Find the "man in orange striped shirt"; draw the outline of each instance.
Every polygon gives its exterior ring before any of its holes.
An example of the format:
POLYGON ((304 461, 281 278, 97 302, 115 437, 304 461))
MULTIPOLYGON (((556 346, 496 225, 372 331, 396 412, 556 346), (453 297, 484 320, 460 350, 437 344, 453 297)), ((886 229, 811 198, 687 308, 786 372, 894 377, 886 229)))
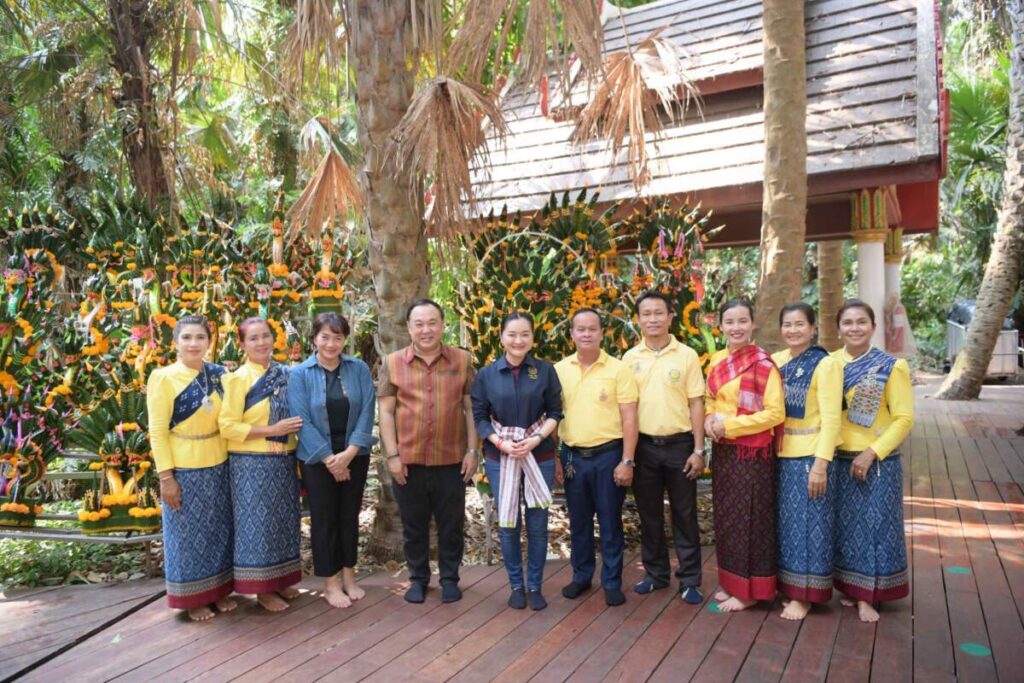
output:
POLYGON ((379 379, 380 434, 403 526, 404 548, 411 584, 404 597, 411 603, 423 603, 429 579, 429 534, 431 514, 437 525, 439 569, 443 603, 458 601, 462 595, 458 585, 464 540, 465 488, 477 469, 479 453, 470 397, 475 371, 470 354, 464 350, 443 344, 444 322, 442 308, 433 300, 421 299, 413 303, 406 316, 412 344, 383 358, 379 379))

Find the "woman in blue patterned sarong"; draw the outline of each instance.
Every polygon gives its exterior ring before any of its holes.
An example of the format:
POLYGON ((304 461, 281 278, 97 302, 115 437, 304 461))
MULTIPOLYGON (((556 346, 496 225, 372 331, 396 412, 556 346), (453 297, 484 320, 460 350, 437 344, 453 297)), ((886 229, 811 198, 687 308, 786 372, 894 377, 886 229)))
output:
POLYGON ((300 417, 289 417, 287 387, 289 370, 273 359, 274 333, 265 319, 256 317, 244 320, 238 327, 238 336, 247 361, 235 371, 224 376, 224 397, 219 420, 221 435, 226 440, 230 464, 234 530, 234 574, 235 592, 256 595, 258 603, 269 611, 281 611, 288 607, 286 600, 296 598, 299 592, 292 586, 301 580, 300 540, 300 507, 294 434, 303 425, 300 417))
POLYGON ((784 306, 780 313, 780 333, 788 348, 772 355, 783 378, 786 412, 783 441, 776 465, 777 497, 778 589, 787 599, 780 616, 792 620, 803 620, 814 603, 826 603, 831 599, 833 582, 835 471, 831 464, 839 434, 842 397, 842 369, 824 348, 813 344, 816 330, 816 317, 813 307, 799 301, 784 306))
POLYGON ((146 389, 149 436, 159 478, 163 514, 164 560, 168 603, 171 608, 186 609, 191 620, 200 621, 214 617, 213 607, 220 611, 230 611, 237 606, 229 596, 233 590, 233 560, 231 490, 226 448, 219 431, 218 421, 223 392, 221 381, 226 368, 203 361, 210 345, 210 329, 204 317, 184 316, 173 329, 178 359, 172 365, 152 371, 146 389))
POLYGON ((913 426, 913 393, 908 364, 870 345, 875 327, 874 310, 862 300, 846 300, 836 317, 844 347, 831 355, 843 366, 843 408, 838 449, 836 453, 836 544, 834 586, 849 597, 842 601, 845 606, 857 605, 860 619, 866 622, 878 621, 879 615, 874 603, 902 598, 909 594, 909 584, 902 497, 902 463, 898 448, 913 426))

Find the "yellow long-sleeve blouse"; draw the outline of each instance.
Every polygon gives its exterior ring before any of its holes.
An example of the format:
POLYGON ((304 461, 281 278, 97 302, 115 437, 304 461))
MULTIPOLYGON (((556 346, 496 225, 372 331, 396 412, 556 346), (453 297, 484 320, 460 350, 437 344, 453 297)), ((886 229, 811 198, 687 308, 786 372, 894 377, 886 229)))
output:
MULTIPOLYGON (((223 378, 224 396, 219 418, 219 426, 221 435, 226 442, 228 452, 253 453, 262 453, 275 452, 280 445, 269 442, 265 438, 246 440, 253 426, 267 426, 270 418, 270 401, 269 397, 252 406, 248 410, 244 409, 246 396, 250 389, 265 373, 266 369, 258 364, 247 361, 235 371, 227 374, 223 378)), ((295 435, 291 434, 283 450, 290 451, 295 449, 297 441, 295 435)))
MULTIPOLYGON (((898 448, 910 432, 913 425, 913 391, 908 363, 901 358, 895 364, 885 386, 883 398, 874 422, 869 429, 849 422, 846 411, 842 411, 838 449, 859 452, 871 447, 881 461, 898 448)), ((841 368, 855 359, 842 348, 831 354, 841 368)), ((844 395, 848 403, 851 398, 854 390, 852 389, 844 395)))
MULTIPOLYGON (((828 461, 832 461, 839 438, 842 400, 842 367, 830 356, 822 359, 814 371, 807 394, 804 418, 785 417, 783 445, 778 457, 802 457, 810 455, 828 461)), ((780 369, 792 359, 791 350, 785 349, 771 355, 780 369)))
POLYGON ((148 381, 146 393, 150 442, 158 472, 180 468, 199 468, 216 466, 228 459, 225 443, 220 434, 218 418, 221 407, 221 397, 215 391, 212 395, 212 410, 208 411, 201 407, 189 418, 169 429, 175 398, 199 375, 199 371, 189 368, 179 361, 171 365, 153 371, 148 381))
MULTIPOLYGON (((712 395, 710 387, 707 391, 705 401, 707 415, 720 415, 724 417, 723 421, 727 438, 732 439, 760 433, 773 428, 785 421, 784 397, 781 377, 778 370, 772 369, 765 390, 763 410, 752 414, 739 416, 737 412, 741 378, 737 377, 719 388, 717 395, 712 395)), ((728 348, 717 352, 712 356, 708 369, 708 375, 711 369, 729 355, 728 348)))

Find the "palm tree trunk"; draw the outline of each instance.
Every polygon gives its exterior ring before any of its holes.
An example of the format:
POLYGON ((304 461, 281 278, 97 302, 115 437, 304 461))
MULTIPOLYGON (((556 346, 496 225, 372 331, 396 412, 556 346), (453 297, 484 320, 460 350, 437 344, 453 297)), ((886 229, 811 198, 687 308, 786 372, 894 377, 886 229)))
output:
POLYGON ((164 162, 163 143, 159 128, 159 118, 153 93, 153 79, 150 73, 151 43, 158 33, 156 13, 151 0, 108 0, 107 7, 113 45, 112 63, 121 80, 121 87, 115 98, 116 105, 126 113, 126 121, 122 127, 122 146, 136 190, 150 208, 169 208, 173 191, 164 162))
POLYGON ((807 188, 806 165, 806 101, 804 3, 787 0, 765 0, 763 7, 765 153, 760 272, 758 288, 757 317, 760 322, 757 337, 759 343, 772 351, 782 346, 777 321, 780 310, 786 303, 800 298, 803 279, 807 188))
POLYGON ((950 400, 977 399, 1004 319, 1020 286, 1024 261, 1024 1, 1010 0, 1007 7, 1011 25, 1011 70, 1009 122, 1006 146, 1006 165, 1003 178, 1002 201, 994 242, 977 299, 975 316, 969 324, 964 347, 935 397, 950 400))
POLYGON ((844 298, 843 247, 843 242, 838 240, 830 240, 817 242, 818 264, 819 308, 818 333, 819 343, 829 351, 833 351, 839 348, 840 344, 838 329, 835 323, 835 316, 842 304, 844 298))
MULTIPOLYGON (((411 174, 398 168, 395 159, 386 157, 384 151, 389 135, 396 127, 408 108, 414 89, 414 72, 410 67, 411 26, 408 0, 377 0, 356 2, 349 0, 346 5, 356 82, 356 97, 360 139, 366 162, 361 177, 366 198, 365 215, 369 238, 369 256, 378 313, 377 345, 381 356, 409 343, 404 314, 412 300, 427 295, 430 282, 427 242, 423 227, 422 187, 411 174)), ((402 536, 397 507, 391 492, 387 467, 377 467, 381 485, 374 524, 366 553, 379 562, 402 559, 402 536)))

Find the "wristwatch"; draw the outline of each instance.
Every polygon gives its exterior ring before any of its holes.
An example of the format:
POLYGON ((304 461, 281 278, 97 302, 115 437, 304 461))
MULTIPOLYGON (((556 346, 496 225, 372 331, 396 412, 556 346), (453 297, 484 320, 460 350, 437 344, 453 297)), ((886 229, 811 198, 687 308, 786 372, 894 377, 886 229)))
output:
POLYGON ((695 450, 690 454, 692 455, 696 455, 702 457, 700 458, 704 458, 706 452, 702 449, 698 449, 700 450, 695 450))
POLYGON ((471 448, 466 450, 465 454, 468 455, 472 455, 475 457, 479 459, 480 455, 480 449, 471 448))
POLYGON ((634 459, 626 459, 622 460, 622 464, 624 464, 632 468, 635 468, 635 463, 634 459))
POLYGON ((400 457, 400 455, 399 453, 395 453, 387 456, 387 460, 389 460, 400 457))

